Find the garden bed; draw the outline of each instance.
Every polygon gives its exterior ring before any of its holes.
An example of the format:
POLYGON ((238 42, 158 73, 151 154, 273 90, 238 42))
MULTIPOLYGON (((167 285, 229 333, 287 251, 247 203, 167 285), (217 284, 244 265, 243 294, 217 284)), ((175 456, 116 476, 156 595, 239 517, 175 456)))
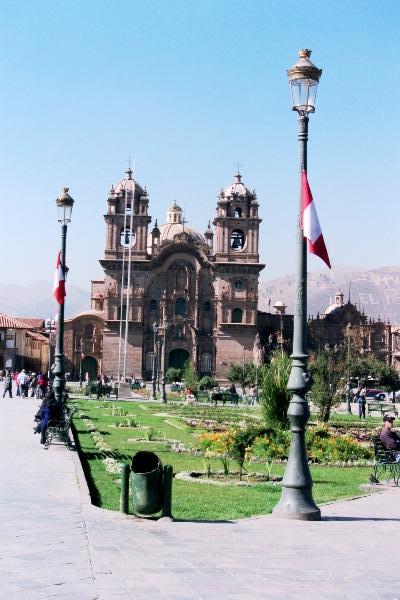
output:
MULTIPOLYGON (((227 424, 228 429, 235 428, 244 423, 259 424, 261 420, 253 407, 249 407, 248 413, 243 407, 240 412, 231 407, 204 407, 204 414, 199 406, 169 405, 135 402, 100 402, 75 398, 69 402, 78 409, 74 418, 74 433, 89 486, 93 503, 104 508, 118 510, 120 491, 120 468, 125 463, 130 463, 132 456, 139 450, 152 450, 157 454, 164 465, 171 464, 175 473, 186 472, 205 473, 205 460, 207 460, 207 472, 215 473, 221 470, 221 458, 216 456, 205 457, 199 446, 198 435, 213 433, 208 422, 215 422, 216 427, 227 424), (116 422, 122 418, 134 418, 140 427, 116 427, 116 422), (197 425, 185 423, 185 419, 197 420, 197 425), (129 415, 119 416, 119 411, 128 409, 129 415)), ((250 486, 227 485, 210 485, 197 477, 197 485, 175 477, 173 487, 173 515, 182 519, 233 519, 271 512, 280 498, 280 484, 270 485, 253 479, 250 486)), ((347 468, 310 465, 314 484, 313 493, 316 503, 359 495, 358 486, 368 480, 370 468, 352 466, 347 468)), ((266 459, 246 461, 245 467, 251 475, 263 471, 271 477, 282 477, 285 467, 284 456, 268 463, 266 459)), ((231 458, 230 471, 237 470, 237 463, 231 458)), ((285 433, 283 437, 288 440, 290 435, 285 433)))

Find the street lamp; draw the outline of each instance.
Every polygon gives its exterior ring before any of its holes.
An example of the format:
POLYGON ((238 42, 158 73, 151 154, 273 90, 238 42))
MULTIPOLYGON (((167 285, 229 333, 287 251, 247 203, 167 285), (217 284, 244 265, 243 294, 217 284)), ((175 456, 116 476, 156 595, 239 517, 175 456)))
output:
POLYGON ((301 184, 302 173, 307 170, 308 114, 315 112, 315 100, 317 87, 322 71, 313 65, 309 59, 311 51, 306 49, 299 51, 299 61, 287 72, 292 95, 293 110, 298 113, 300 156, 300 195, 297 234, 297 249, 296 288, 294 323, 292 366, 287 388, 292 392, 288 413, 291 429, 291 441, 287 466, 283 477, 281 497, 273 512, 275 517, 304 520, 321 520, 321 514, 312 497, 312 479, 308 464, 305 443, 305 429, 309 418, 310 412, 306 394, 311 384, 311 378, 307 370, 307 261, 307 250, 306 241, 303 234, 301 184))
MULTIPOLYGON (((59 307, 57 326, 56 341, 54 360, 54 365, 52 369, 54 377, 53 386, 55 397, 57 402, 62 402, 65 383, 64 350, 64 297, 59 307)), ((69 188, 64 187, 61 195, 56 199, 58 218, 58 222, 61 223, 61 247, 60 254, 61 266, 64 271, 64 279, 67 271, 65 264, 66 254, 66 246, 67 226, 71 221, 71 215, 74 201, 68 193, 69 188)))
POLYGON ((162 364, 161 366, 162 376, 161 399, 162 403, 167 403, 166 388, 165 389, 166 383, 166 333, 169 326, 168 320, 164 318, 163 325, 163 334, 162 357, 162 364))
POLYGON ((152 372, 152 393, 149 400, 156 401, 156 359, 158 363, 157 348, 157 342, 158 326, 156 322, 153 323, 153 349, 152 372))

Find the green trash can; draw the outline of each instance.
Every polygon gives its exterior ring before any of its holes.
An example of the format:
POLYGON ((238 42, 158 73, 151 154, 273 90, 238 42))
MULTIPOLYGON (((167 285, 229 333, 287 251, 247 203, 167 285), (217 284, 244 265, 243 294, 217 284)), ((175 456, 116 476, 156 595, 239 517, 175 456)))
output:
POLYGON ((158 456, 152 452, 144 451, 139 451, 132 457, 131 468, 133 508, 133 512, 138 515, 148 516, 156 513, 161 510, 163 503, 163 466, 158 456))

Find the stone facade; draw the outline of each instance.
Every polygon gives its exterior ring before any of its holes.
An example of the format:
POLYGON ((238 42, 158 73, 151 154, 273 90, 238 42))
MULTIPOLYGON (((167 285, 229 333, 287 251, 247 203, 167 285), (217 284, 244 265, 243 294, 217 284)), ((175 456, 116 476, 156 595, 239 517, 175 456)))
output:
POLYGON ((80 356, 79 328, 83 332, 86 320, 93 323, 93 316, 97 318, 96 330, 101 336, 98 353, 92 352, 88 355, 97 359, 98 369, 114 378, 135 376, 150 379, 152 375, 153 355, 157 355, 158 369, 162 368, 161 359, 165 357, 165 369, 171 366, 182 367, 188 358, 201 374, 213 374, 223 381, 232 363, 252 360, 257 327, 258 277, 264 266, 259 263, 259 206, 255 192, 250 192, 242 182, 239 172, 235 177, 233 183, 219 193, 213 229, 210 222, 203 235, 186 225, 181 208, 175 202, 168 211, 166 223, 159 227, 156 222, 150 233, 149 199, 146 191, 133 178, 130 169, 126 177, 110 190, 105 218, 106 236, 104 255, 100 262, 104 270, 104 280, 92 282, 91 305, 92 310, 66 322, 65 352, 70 361, 70 370, 78 371, 80 356))

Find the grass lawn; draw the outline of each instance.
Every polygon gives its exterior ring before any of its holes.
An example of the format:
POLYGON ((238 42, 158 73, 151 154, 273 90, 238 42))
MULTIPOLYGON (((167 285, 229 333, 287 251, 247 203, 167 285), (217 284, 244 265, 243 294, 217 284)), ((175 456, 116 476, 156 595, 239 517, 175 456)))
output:
MULTIPOLYGON (((128 462, 138 450, 149 450, 155 452, 164 464, 172 464, 175 473, 182 471, 204 471, 203 457, 179 451, 179 445, 189 448, 196 448, 196 436, 206 430, 207 420, 222 423, 245 421, 254 422, 258 417, 257 409, 251 407, 191 406, 174 404, 162 405, 146 401, 124 402, 114 402, 72 398, 69 403, 78 409, 74 417, 74 428, 77 435, 81 457, 91 493, 93 503, 103 508, 119 510, 119 463, 128 462), (104 462, 105 457, 112 460, 116 468, 114 473, 109 473, 104 462), (117 422, 129 423, 129 427, 116 427, 117 422)), ((279 499, 281 492, 280 487, 262 483, 251 487, 217 486, 207 484, 191 483, 174 479, 173 488, 173 513, 175 518, 193 520, 228 520, 260 514, 270 513, 279 499)), ((354 467, 350 468, 312 467, 311 471, 314 482, 313 495, 317 503, 359 495, 359 484, 367 481, 370 472, 369 468, 354 467)), ((271 474, 283 475, 284 464, 275 464, 271 474)), ((249 469, 261 472, 265 471, 265 465, 252 463, 249 469)), ((216 458, 210 460, 213 471, 221 468, 221 461, 216 458)), ((237 469, 235 463, 231 461, 231 470, 237 469)))

